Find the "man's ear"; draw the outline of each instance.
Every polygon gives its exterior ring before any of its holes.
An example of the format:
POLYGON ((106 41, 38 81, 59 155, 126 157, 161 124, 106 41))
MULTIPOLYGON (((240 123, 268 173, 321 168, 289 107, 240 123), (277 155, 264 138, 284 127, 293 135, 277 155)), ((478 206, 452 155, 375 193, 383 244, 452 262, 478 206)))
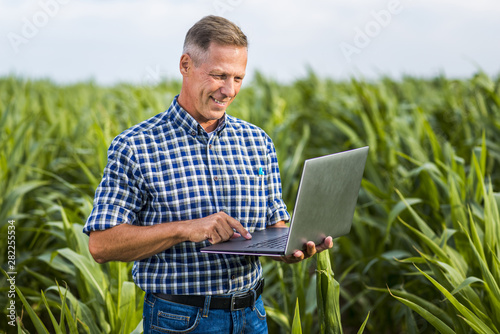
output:
POLYGON ((188 76, 193 66, 193 62, 191 57, 187 54, 183 54, 180 59, 180 71, 183 76, 188 76))

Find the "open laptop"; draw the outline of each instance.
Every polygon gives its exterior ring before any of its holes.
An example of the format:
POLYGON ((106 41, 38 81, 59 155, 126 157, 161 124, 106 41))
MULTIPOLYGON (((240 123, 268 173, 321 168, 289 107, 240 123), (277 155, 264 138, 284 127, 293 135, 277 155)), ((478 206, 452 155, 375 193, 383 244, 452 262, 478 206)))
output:
POLYGON ((351 226, 368 152, 368 147, 361 148, 320 157, 306 160, 304 164, 302 175, 297 193, 295 207, 289 228, 270 228, 260 231, 254 231, 250 240, 241 237, 202 248, 200 252, 266 256, 292 255, 297 250, 303 250, 305 245, 309 241, 314 241, 317 245, 322 243, 327 236, 334 238, 350 233, 351 226))

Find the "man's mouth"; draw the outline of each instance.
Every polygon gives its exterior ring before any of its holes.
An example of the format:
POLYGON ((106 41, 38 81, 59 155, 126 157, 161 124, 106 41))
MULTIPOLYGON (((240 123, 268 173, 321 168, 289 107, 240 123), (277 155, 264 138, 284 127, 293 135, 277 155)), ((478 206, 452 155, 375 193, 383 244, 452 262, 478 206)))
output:
POLYGON ((211 97, 216 103, 222 106, 226 106, 228 101, 222 101, 215 99, 217 98, 211 97))

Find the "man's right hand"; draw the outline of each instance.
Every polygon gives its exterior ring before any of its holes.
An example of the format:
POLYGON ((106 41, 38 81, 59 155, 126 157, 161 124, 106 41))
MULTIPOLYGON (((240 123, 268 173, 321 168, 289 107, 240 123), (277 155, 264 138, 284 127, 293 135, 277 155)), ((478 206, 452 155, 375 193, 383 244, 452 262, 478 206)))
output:
POLYGON ((206 240, 213 244, 215 244, 226 241, 232 238, 236 238, 242 236, 246 239, 251 239, 251 234, 242 226, 240 222, 226 214, 223 210, 219 212, 206 217, 190 221, 185 221, 191 226, 186 226, 188 235, 188 240, 194 242, 200 242, 206 240))

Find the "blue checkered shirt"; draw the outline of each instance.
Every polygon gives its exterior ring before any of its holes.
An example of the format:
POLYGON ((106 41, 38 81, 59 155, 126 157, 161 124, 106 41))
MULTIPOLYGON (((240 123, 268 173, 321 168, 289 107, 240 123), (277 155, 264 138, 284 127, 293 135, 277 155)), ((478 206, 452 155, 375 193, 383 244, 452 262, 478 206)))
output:
MULTIPOLYGON (((222 210, 239 221, 250 233, 290 218, 282 198, 280 176, 275 148, 269 136, 261 129, 249 123, 226 114, 212 134, 208 134, 177 102, 176 96, 168 110, 125 131, 114 139, 108 151, 108 162, 101 182, 96 191, 93 209, 84 227, 85 234, 97 230, 104 230, 123 223, 141 226, 202 218, 222 210)), ((193 294, 200 295, 226 294, 251 288, 262 276, 262 268, 257 256, 224 255, 200 253, 200 248, 210 245, 208 241, 198 242, 183 242, 146 259, 135 261, 132 272, 135 283, 146 292, 173 294, 193 294)))

